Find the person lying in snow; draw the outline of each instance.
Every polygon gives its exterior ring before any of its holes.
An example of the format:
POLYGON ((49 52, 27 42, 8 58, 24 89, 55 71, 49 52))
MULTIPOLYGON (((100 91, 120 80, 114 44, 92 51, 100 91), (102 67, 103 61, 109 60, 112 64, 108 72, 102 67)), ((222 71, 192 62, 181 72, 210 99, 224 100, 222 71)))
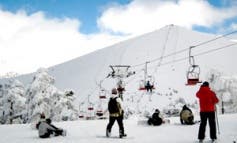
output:
POLYGON ((52 135, 53 136, 60 136, 58 135, 66 136, 66 131, 62 129, 58 128, 51 124, 51 119, 47 119, 44 121, 40 122, 39 126, 38 127, 38 134, 40 138, 48 138, 52 135))

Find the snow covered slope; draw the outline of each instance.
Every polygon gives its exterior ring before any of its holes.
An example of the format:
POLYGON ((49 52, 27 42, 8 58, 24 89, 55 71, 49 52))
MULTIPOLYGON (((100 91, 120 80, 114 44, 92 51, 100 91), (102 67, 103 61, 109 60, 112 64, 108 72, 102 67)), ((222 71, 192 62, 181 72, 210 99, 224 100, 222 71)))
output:
MULTIPOLYGON (((155 81, 155 88, 152 105, 160 107, 163 102, 163 106, 167 105, 170 98, 169 96, 175 95, 175 98, 182 97, 191 102, 194 102, 195 96, 198 86, 187 87, 185 84, 186 82, 186 72, 189 66, 188 59, 188 48, 210 40, 218 36, 191 31, 181 27, 173 25, 168 25, 156 31, 131 39, 125 41, 72 60, 49 68, 49 74, 55 78, 55 86, 61 89, 73 89, 78 97, 79 102, 98 100, 99 88, 98 83, 103 83, 101 84, 109 93, 111 88, 116 86, 116 79, 106 78, 106 77, 111 71, 108 65, 129 65, 131 66, 130 70, 136 72, 136 74, 124 79, 126 91, 124 95, 129 100, 137 97, 134 95, 139 95, 139 101, 141 96, 146 95, 147 94, 138 90, 140 81, 143 77, 144 72, 145 62, 148 62, 148 75, 152 75, 155 81), (179 52, 183 50, 185 52, 179 52), (177 54, 171 54, 177 52, 177 54)), ((223 72, 227 75, 233 75, 237 73, 237 67, 233 64, 237 59, 236 55, 237 51, 236 45, 234 46, 203 54, 203 53, 234 43, 224 38, 219 39, 197 47, 192 49, 192 55, 200 55, 194 57, 196 62, 201 68, 200 80, 207 80, 207 73, 212 69, 223 72)), ((26 84, 32 81, 32 74, 18 77, 19 80, 26 84)))
MULTIPOLYGON (((1 125, 0 132, 0 142, 3 143, 67 143, 106 143, 110 142, 117 143, 153 143, 157 142, 162 143, 197 143, 197 137, 199 124, 189 126, 181 125, 178 118, 170 118, 171 122, 170 124, 165 124, 157 127, 153 126, 142 125, 138 125, 137 122, 139 119, 135 117, 124 121, 125 131, 128 135, 128 137, 123 139, 111 138, 105 138, 105 130, 108 120, 94 120, 86 121, 84 120, 68 122, 62 122, 54 123, 56 126, 61 127, 67 130, 67 136, 65 137, 60 136, 47 139, 42 139, 38 138, 38 134, 37 130, 31 129, 29 124, 19 125, 1 125)), ((237 124, 236 117, 237 119, 237 114, 229 114, 227 115, 222 115, 218 116, 220 129, 220 134, 217 135, 218 143, 233 143, 237 141, 237 124)), ((115 123, 112 130, 112 136, 118 136, 118 127, 115 123)), ((209 132, 209 128, 207 126, 205 143, 210 142, 209 132)), ((195 116, 195 120, 199 120, 199 117, 195 116)))

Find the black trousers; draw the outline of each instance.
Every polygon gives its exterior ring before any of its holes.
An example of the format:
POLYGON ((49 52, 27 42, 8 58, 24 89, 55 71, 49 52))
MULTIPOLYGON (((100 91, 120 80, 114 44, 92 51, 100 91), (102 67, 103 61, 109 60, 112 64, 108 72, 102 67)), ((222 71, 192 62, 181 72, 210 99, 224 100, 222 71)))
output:
POLYGON ((208 119, 210 131, 210 137, 211 139, 215 139, 217 138, 216 135, 216 127, 215 116, 215 112, 200 112, 201 123, 200 124, 199 128, 198 139, 204 139, 205 137, 205 133, 207 121, 208 119))
POLYGON ((116 119, 119 127, 119 132, 120 134, 124 134, 123 118, 123 116, 120 116, 118 117, 109 117, 109 122, 107 126, 107 131, 111 132, 112 127, 115 121, 116 119))

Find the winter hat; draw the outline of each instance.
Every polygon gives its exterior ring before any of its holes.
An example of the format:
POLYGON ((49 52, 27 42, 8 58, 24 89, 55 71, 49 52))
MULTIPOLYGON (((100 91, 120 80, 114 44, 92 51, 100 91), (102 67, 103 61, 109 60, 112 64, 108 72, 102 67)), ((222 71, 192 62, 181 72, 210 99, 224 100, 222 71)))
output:
POLYGON ((160 113, 159 109, 155 109, 155 112, 159 114, 160 113))
POLYGON ((52 122, 50 118, 47 118, 46 121, 48 124, 52 124, 50 123, 52 122))
POLYGON ((204 82, 203 82, 202 86, 209 87, 209 83, 206 81, 204 82))
POLYGON ((117 89, 115 88, 112 89, 112 94, 117 94, 117 89))
POLYGON ((45 114, 43 113, 41 113, 40 116, 41 119, 45 119, 45 114))

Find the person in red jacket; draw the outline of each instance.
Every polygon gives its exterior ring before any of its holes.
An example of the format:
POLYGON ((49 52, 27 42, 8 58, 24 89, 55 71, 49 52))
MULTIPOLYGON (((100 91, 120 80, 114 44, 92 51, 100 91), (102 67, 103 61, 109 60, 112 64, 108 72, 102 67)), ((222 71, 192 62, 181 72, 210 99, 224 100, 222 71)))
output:
POLYGON ((216 96, 215 92, 214 92, 210 89, 209 84, 206 80, 201 86, 199 90, 196 94, 197 98, 199 98, 200 110, 200 114, 201 122, 199 128, 198 138, 201 143, 205 137, 205 132, 207 121, 208 119, 210 130, 210 136, 213 141, 217 139, 216 135, 216 131, 215 114, 215 104, 218 103, 219 99, 216 96))

